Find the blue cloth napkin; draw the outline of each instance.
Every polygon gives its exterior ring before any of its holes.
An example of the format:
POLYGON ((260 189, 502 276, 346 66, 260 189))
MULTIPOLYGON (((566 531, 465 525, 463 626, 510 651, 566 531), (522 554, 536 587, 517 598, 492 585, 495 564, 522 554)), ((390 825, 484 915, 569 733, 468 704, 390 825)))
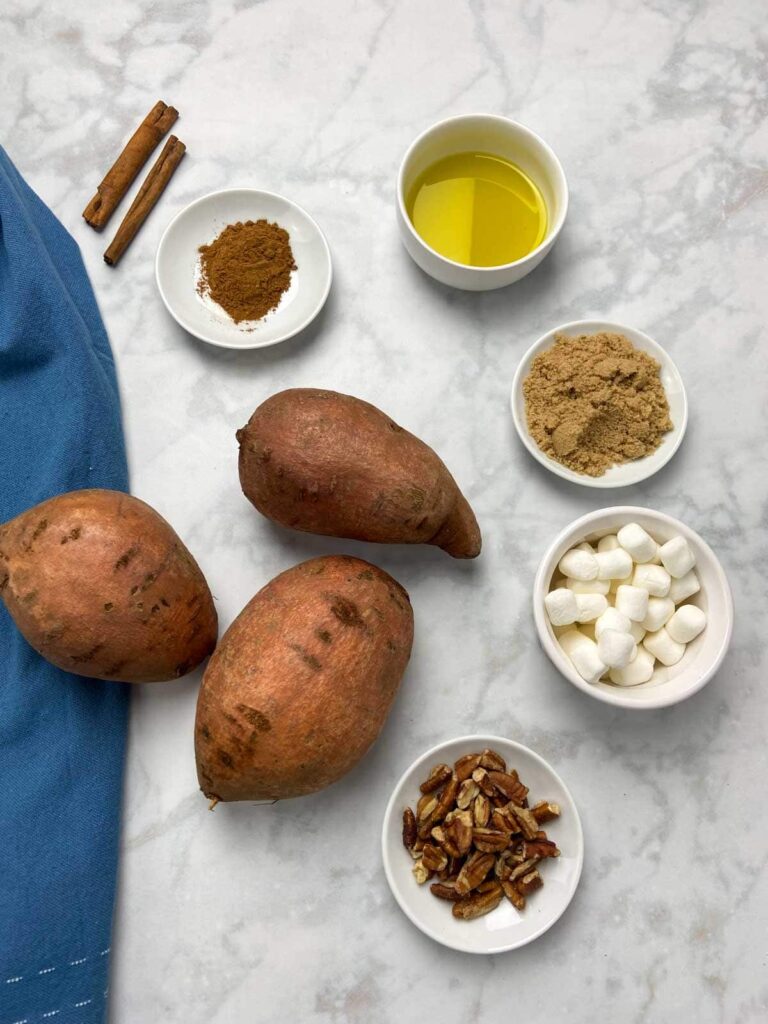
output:
MULTIPOLYGON (((83 679, 50 666, 25 643, 0 601, 0 1024, 91 1024, 105 1019, 110 939, 115 886, 121 792, 128 705, 128 686, 83 679)), ((4 522, 40 501, 69 490, 95 486, 127 491, 128 480, 117 386, 109 343, 76 243, 24 181, 0 147, 0 522, 4 522)))

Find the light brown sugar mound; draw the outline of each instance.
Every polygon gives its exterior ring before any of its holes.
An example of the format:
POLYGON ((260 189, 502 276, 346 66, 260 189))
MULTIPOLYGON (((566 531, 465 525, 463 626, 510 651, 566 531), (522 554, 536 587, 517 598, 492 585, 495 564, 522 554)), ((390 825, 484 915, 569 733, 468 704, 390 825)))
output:
POLYGON ((658 448, 665 433, 672 429, 667 397, 660 379, 660 364, 648 354, 635 348, 623 335, 606 333, 573 337, 558 334, 552 347, 536 356, 523 383, 527 420, 530 433, 543 452, 575 472, 591 476, 600 476, 613 465, 646 457, 658 448))

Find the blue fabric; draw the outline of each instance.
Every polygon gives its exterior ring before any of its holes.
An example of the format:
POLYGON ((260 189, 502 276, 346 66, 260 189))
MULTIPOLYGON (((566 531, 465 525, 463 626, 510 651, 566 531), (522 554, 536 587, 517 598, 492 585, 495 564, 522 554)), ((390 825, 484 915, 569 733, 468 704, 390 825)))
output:
MULTIPOLYGON (((128 703, 128 686, 82 679, 47 664, 25 643, 0 601, 0 1024, 91 1024, 105 1020, 110 939, 116 872, 120 805, 128 703)), ((127 490, 127 471, 116 379, 109 343, 76 243, 27 185, 0 147, 0 523, 58 493, 90 486, 127 490)))

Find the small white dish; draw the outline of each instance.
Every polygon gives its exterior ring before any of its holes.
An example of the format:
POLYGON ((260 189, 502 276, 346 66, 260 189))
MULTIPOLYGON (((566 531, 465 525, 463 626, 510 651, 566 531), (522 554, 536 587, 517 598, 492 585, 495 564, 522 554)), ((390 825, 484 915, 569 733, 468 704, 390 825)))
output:
POLYGON ((487 954, 504 952, 521 947, 539 937, 557 921, 570 903, 579 881, 583 862, 583 834, 578 812, 570 792, 552 767, 529 748, 505 738, 483 735, 469 735, 438 744, 419 757, 405 772, 396 786, 385 811, 382 833, 382 853, 386 877, 396 901, 415 926, 431 938, 447 947, 468 953, 487 954), (441 762, 451 764, 461 756, 487 748, 494 749, 506 759, 509 767, 517 769, 522 782, 530 788, 532 802, 545 799, 561 805, 561 817, 545 825, 547 833, 559 845, 561 856, 547 860, 542 869, 543 887, 531 896, 522 914, 505 898, 496 910, 472 921, 458 920, 452 916, 451 904, 432 895, 427 884, 419 886, 412 873, 414 861, 402 843, 402 815, 407 806, 415 807, 420 786, 433 766, 441 762))
POLYGON ((730 644, 733 627, 733 604, 730 588, 724 571, 713 551, 700 536, 684 523, 662 512, 640 507, 620 506, 594 511, 574 521, 556 537, 541 560, 535 579, 533 591, 533 611, 537 632, 542 646, 554 665, 567 680, 590 697, 612 705, 633 709, 655 709, 677 704, 702 689, 717 672, 730 644), (699 606, 707 614, 707 625, 703 632, 688 644, 684 656, 676 665, 667 668, 658 665, 650 681, 636 686, 617 686, 607 682, 589 683, 578 674, 559 644, 544 608, 544 600, 559 561, 566 551, 585 541, 591 543, 631 522, 636 522, 661 544, 678 534, 684 537, 696 556, 695 570, 702 589, 685 602, 699 606))
POLYGON ((161 238, 156 257, 156 281, 165 306, 180 326, 199 339, 220 347, 236 349, 251 349, 275 345, 298 334, 316 317, 326 301, 332 281, 332 265, 328 244, 318 225, 300 206, 277 194, 250 188, 238 188, 213 192, 196 200, 174 217, 161 238), (292 274, 290 287, 283 296, 278 307, 259 321, 238 325, 217 305, 197 291, 200 246, 209 243, 229 224, 262 218, 278 224, 288 231, 297 269, 292 274))
POLYGON ((551 250, 564 224, 568 206, 568 187, 564 171, 555 153, 536 133, 517 122, 501 116, 488 114, 471 114, 452 117, 435 124, 419 135, 406 152, 399 170, 397 182, 397 217, 401 236, 408 253, 422 270, 441 283, 464 290, 483 291, 504 287, 521 279, 533 270, 551 250), (538 247, 522 259, 498 266, 478 267, 462 264, 443 256, 425 242, 414 228, 406 208, 406 197, 413 182, 426 168, 446 156, 467 151, 490 153, 508 160, 520 167, 539 187, 547 207, 548 221, 545 237, 538 247))
POLYGON ((511 410, 517 433, 532 456, 550 471, 568 481, 592 488, 616 488, 636 484, 656 473, 672 458, 681 443, 687 426, 688 412, 686 392, 678 369, 664 349, 643 332, 621 324, 596 320, 581 320, 567 323, 554 328, 538 339, 528 350, 520 361, 514 376, 511 395, 511 410), (664 437, 659 447, 651 454, 643 458, 611 467, 601 477, 592 477, 574 472, 543 452, 532 437, 528 428, 523 390, 523 383, 536 356, 553 345, 557 334, 575 336, 602 332, 623 334, 634 347, 650 354, 661 365, 660 378, 667 396, 673 427, 664 437))

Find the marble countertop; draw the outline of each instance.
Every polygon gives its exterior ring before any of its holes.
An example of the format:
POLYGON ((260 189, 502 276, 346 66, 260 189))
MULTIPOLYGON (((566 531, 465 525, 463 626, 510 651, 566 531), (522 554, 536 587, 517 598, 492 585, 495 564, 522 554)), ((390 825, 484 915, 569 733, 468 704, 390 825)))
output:
POLYGON ((758 1023, 768 1016, 768 825, 763 821, 768 732, 764 554, 768 492, 766 220, 768 197, 764 7, 758 0, 613 4, 610 0, 498 2, 159 2, 122 0, 49 5, 13 0, 2 11, 2 139, 22 172, 79 240, 117 355, 134 490, 170 520, 198 558, 215 592, 223 626, 272 575, 316 552, 360 553, 393 573, 412 594, 418 628, 412 662, 382 738, 357 770, 324 794, 271 807, 228 804, 209 814, 195 778, 192 728, 198 677, 134 690, 110 1013, 114 1024, 209 1024, 560 1021, 758 1023), (493 959, 446 951, 418 932, 400 912, 385 883, 379 852, 381 814, 397 777, 424 748, 456 734, 501 731, 536 749, 563 775, 581 809, 586 841, 585 872, 572 906, 554 929, 525 949, 493 959), (629 713, 593 702, 562 680, 536 643, 530 612, 530 588, 539 557, 556 531, 587 510, 614 503, 649 505, 683 518, 715 547, 731 579, 738 616, 732 649, 717 679, 685 704, 660 712, 629 713), (234 432, 267 395, 294 384, 335 388, 371 400, 437 449, 468 494, 484 529, 485 551, 476 564, 458 564, 436 550, 376 547, 279 531, 257 515, 239 492, 234 432), (495 293, 463 294, 434 284, 410 262, 397 237, 393 208, 395 170, 410 139, 440 117, 479 110, 509 114, 542 133, 562 158, 572 191, 568 223, 552 255, 525 281, 495 293), (624 491, 601 493, 560 482, 526 455, 513 433, 507 398, 516 363, 530 342, 558 322, 598 316, 634 324, 666 346, 684 376, 692 409, 688 435, 673 461, 649 482, 624 491), (276 190, 306 206, 327 234, 335 262, 335 283, 324 315, 304 336, 269 351, 235 354, 199 344, 170 321, 155 287, 152 258, 163 227, 182 206, 207 191, 240 184, 276 190), (103 240, 87 228, 79 214, 124 137, 158 97, 177 106, 189 156, 117 271, 102 264, 103 240))

